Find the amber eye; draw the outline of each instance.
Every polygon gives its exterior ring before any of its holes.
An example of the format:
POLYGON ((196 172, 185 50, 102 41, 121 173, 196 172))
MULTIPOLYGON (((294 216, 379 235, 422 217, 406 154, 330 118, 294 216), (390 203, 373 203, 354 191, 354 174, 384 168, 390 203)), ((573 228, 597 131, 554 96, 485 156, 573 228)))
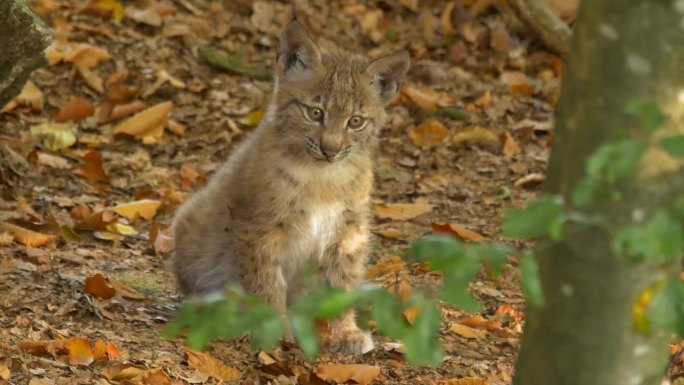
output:
POLYGON ((366 119, 360 116, 354 116, 351 117, 348 121, 348 127, 352 130, 359 130, 363 128, 365 124, 366 120, 366 119))
POLYGON ((306 117, 310 120, 314 122, 320 122, 323 120, 323 116, 324 114, 322 109, 315 107, 306 107, 305 110, 306 117))

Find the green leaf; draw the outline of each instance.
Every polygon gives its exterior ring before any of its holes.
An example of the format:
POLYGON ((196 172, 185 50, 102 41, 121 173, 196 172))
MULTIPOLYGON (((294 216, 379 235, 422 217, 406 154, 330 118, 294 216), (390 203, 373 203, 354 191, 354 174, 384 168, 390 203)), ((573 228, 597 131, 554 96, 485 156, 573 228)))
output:
POLYGON ((647 99, 633 99, 626 105, 626 112, 635 117, 639 122, 639 127, 643 130, 650 133, 655 131, 665 123, 665 119, 659 107, 655 101, 647 99))
POLYGON ((631 257, 638 257, 639 261, 645 258, 657 258, 662 260, 666 260, 679 257, 684 250, 684 232, 679 221, 674 218, 668 213, 664 211, 657 211, 643 226, 632 225, 625 227, 618 232, 614 238, 612 244, 613 251, 618 255, 625 255, 631 257))
POLYGON ((360 293, 356 291, 346 292, 339 290, 328 292, 321 300, 316 311, 315 316, 317 318, 329 319, 337 316, 341 314, 345 311, 353 307, 359 299, 360 293))
POLYGON ((463 243, 453 237, 444 235, 430 235, 424 237, 413 243, 407 252, 408 256, 416 260, 423 261, 427 260, 433 269, 439 269, 445 264, 449 264, 451 260, 458 255, 463 253, 463 243))
POLYGON ((319 341, 316 328, 312 318, 306 314, 290 313, 289 317, 290 325, 293 334, 299 346, 302 350, 307 358, 311 360, 315 358, 319 351, 319 341))
POLYGON ((440 294, 440 298, 447 303, 458 307, 469 312, 475 312, 481 310, 481 305, 473 298, 468 289, 470 283, 478 272, 480 267, 479 260, 472 258, 462 258, 457 260, 447 269, 443 270, 443 282, 440 294))
POLYGON ((571 200, 573 205, 577 207, 585 207, 594 202, 596 198, 599 194, 601 187, 600 183, 595 179, 590 177, 586 177, 581 180, 573 187, 571 195, 571 200))
POLYGON ((526 298, 528 304, 534 307, 542 307, 545 303, 545 298, 541 282, 539 271, 539 267, 534 256, 529 250, 523 253, 520 262, 521 286, 526 298))
POLYGON ((660 139, 659 146, 666 152, 670 155, 677 157, 684 157, 684 134, 670 136, 660 139))
POLYGON ((614 183, 618 178, 623 177, 631 173, 638 163, 648 147, 647 143, 641 139, 628 138, 616 142, 603 145, 590 155, 587 161, 587 175, 594 178, 598 177, 603 179, 609 183, 614 183))
POLYGON ((273 76, 271 71, 264 69, 256 69, 250 68, 241 62, 238 57, 233 56, 229 57, 223 56, 219 54, 211 48, 205 47, 200 49, 200 53, 210 64, 234 74, 243 75, 256 79, 263 80, 271 80, 273 76))
POLYGON ((662 288, 656 293, 651 302, 647 312, 649 321, 653 324, 671 332, 677 333, 680 338, 684 336, 684 282, 681 281, 677 275, 668 280, 662 288))
POLYGON ((443 351, 438 338, 439 331, 441 320, 441 312, 438 306, 432 301, 425 300, 421 305, 419 314, 412 326, 402 338, 406 348, 406 358, 409 363, 413 365, 428 365, 435 367, 441 363, 443 356, 443 351))
POLYGON ((560 220, 563 210, 563 201, 561 197, 555 196, 544 196, 530 203, 523 210, 517 211, 508 209, 504 214, 503 232, 505 236, 514 237, 524 237, 545 235, 549 233, 554 223, 560 220))
POLYGON ((389 293, 387 290, 381 289, 373 292, 369 297, 371 304, 371 312, 370 316, 377 324, 378 330, 383 334, 391 338, 401 338, 407 329, 407 326, 401 314, 403 309, 396 295, 389 293))

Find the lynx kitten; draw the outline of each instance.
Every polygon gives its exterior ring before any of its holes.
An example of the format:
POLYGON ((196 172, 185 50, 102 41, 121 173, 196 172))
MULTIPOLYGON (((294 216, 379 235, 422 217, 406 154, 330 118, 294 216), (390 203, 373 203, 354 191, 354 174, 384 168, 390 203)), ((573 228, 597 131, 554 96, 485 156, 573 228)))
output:
MULTIPOLYGON (((319 51, 301 24, 295 20, 285 27, 279 40, 276 63, 277 77, 272 100, 260 125, 233 153, 208 184, 179 209, 173 224, 175 250, 171 260, 176 279, 184 294, 205 293, 222 289, 228 284, 237 284, 284 313, 287 305, 301 291, 302 273, 310 265, 329 285, 347 290, 355 288, 363 278, 369 233, 369 201, 373 183, 372 155, 377 143, 376 135, 387 119, 384 106, 396 93, 409 66, 409 56, 405 49, 369 62, 365 57, 337 50, 319 51)), ((363 353, 373 348, 372 337, 357 327, 354 312, 350 311, 331 323, 331 338, 327 348, 332 351, 363 353)))

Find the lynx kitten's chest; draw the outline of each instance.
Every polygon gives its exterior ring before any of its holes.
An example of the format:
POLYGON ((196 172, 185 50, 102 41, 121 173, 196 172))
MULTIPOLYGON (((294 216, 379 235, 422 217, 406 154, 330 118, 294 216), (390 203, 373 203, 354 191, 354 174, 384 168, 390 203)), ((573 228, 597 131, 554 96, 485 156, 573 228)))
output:
POLYGON ((308 214, 308 218, 298 230, 299 236, 292 240, 297 244, 292 245, 294 254, 292 257, 299 259, 313 258, 314 259, 320 259, 328 246, 333 242, 341 224, 345 207, 340 203, 334 203, 332 204, 319 205, 311 208, 308 214))

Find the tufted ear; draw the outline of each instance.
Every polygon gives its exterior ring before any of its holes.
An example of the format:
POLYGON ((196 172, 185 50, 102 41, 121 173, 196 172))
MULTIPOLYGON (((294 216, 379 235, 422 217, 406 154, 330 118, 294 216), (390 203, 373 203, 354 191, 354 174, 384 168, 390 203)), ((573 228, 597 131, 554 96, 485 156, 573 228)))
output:
POLYGON ((287 25, 281 33, 277 49, 277 57, 276 61, 278 76, 284 76, 300 72, 310 71, 319 66, 321 61, 320 53, 301 23, 295 19, 287 25))
POLYGON ((371 77, 371 84, 376 87, 381 101, 385 103, 389 102, 398 91, 402 84, 406 73, 410 65, 410 57, 407 50, 403 49, 393 53, 379 58, 371 62, 368 66, 365 71, 371 77))

